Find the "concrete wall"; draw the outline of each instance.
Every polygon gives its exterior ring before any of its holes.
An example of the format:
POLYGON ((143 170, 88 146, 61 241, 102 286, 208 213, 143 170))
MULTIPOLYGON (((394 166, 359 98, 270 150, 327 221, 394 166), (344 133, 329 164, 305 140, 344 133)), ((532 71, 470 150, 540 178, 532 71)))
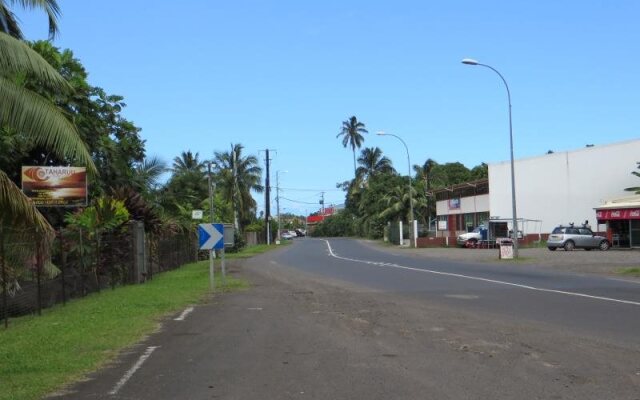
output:
MULTIPOLYGON (((623 188, 640 185, 640 179, 630 173, 637 170, 637 163, 640 159, 640 139, 625 142, 579 149, 574 151, 560 152, 515 161, 517 213, 519 218, 542 220, 542 233, 549 233, 555 226, 572 222, 579 224, 588 219, 595 231, 597 226, 594 208, 602 204, 607 199, 630 195, 623 188)), ((489 165, 489 191, 490 213, 491 217, 511 218, 511 193, 510 162, 506 162, 489 165)))

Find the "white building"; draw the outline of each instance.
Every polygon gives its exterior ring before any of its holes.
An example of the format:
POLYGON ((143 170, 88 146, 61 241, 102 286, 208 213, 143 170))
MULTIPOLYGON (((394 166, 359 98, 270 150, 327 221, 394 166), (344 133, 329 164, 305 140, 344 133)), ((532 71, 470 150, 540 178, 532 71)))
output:
MULTIPOLYGON (((625 188, 640 186, 640 179, 633 174, 640 161, 640 140, 588 147, 570 151, 558 152, 514 161, 515 170, 517 213, 519 229, 528 240, 537 240, 537 235, 550 233, 556 225, 574 223, 578 226, 588 220, 594 231, 607 232, 610 237, 614 231, 620 231, 621 236, 629 236, 630 230, 637 229, 636 239, 624 242, 640 243, 640 221, 627 223, 633 228, 623 229, 617 226, 622 222, 611 222, 611 217, 596 216, 596 209, 604 205, 610 200, 631 195, 625 188)), ((500 221, 502 230, 511 230, 512 208, 511 177, 510 161, 488 165, 489 180, 476 181, 434 191, 438 221, 438 236, 452 238, 487 221, 500 221)))
MULTIPOLYGON (((610 199, 631 195, 623 189, 640 185, 640 179, 631 173, 636 170, 640 157, 640 139, 624 142, 583 148, 571 151, 553 153, 540 156, 515 160, 515 169, 517 216, 521 218, 541 221, 541 233, 550 233, 557 224, 575 223, 580 224, 587 220, 596 229, 596 214, 594 209, 610 199)), ((489 165, 489 200, 490 216, 508 219, 512 218, 510 161, 489 165)))

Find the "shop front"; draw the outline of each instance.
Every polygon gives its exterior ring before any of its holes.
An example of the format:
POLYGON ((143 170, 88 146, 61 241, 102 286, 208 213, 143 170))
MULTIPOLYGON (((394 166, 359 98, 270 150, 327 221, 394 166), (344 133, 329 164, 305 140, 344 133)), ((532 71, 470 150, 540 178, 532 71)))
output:
POLYGON ((608 201, 603 206, 596 208, 596 216, 599 224, 605 224, 608 239, 611 243, 613 247, 624 248, 640 248, 640 196, 636 196, 608 201))

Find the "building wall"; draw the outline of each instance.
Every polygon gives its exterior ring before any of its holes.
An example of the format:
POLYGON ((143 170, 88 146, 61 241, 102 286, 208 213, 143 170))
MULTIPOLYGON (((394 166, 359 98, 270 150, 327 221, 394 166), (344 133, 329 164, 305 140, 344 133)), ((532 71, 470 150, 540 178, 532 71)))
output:
MULTIPOLYGON (((574 151, 560 152, 515 161, 517 214, 519 218, 542 220, 542 233, 549 233, 555 226, 572 222, 579 224, 587 220, 596 229, 595 208, 608 199, 629 195, 624 188, 640 185, 640 179, 630 173, 637 170, 637 163, 640 159, 640 139, 625 142, 579 149, 574 151)), ((510 161, 489 165, 489 195, 491 217, 512 218, 510 161)))
POLYGON ((490 211, 489 204, 490 199, 488 194, 482 195, 460 198, 460 209, 449 209, 449 205, 448 200, 437 201, 436 206, 436 215, 445 215, 460 214, 482 212, 490 211))

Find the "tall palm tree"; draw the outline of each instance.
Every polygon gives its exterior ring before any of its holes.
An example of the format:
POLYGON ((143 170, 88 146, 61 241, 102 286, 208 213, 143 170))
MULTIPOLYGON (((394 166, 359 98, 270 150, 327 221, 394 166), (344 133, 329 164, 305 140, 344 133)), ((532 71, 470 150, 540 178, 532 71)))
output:
MULTIPOLYGON (((57 3, 57 0, 11 0, 8 2, 12 4, 19 3, 23 8, 32 9, 42 9, 48 15, 49 31, 49 35, 52 40, 58 32, 57 20, 60 15, 60 9, 57 3)), ((18 21, 13 12, 7 6, 7 0, 0 0, 0 31, 19 39, 23 39, 23 34, 19 26, 18 21)))
POLYGON ((345 148, 350 144, 353 154, 354 174, 355 178, 357 176, 356 165, 356 159, 355 150, 360 148, 364 140, 363 134, 369 133, 365 128, 365 124, 357 120, 358 119, 354 116, 342 122, 342 128, 340 133, 335 138, 342 136, 342 144, 345 148))
POLYGON ((382 155, 382 150, 378 147, 373 148, 369 147, 370 148, 365 148, 361 151, 361 155, 357 159, 359 166, 356 171, 356 178, 362 182, 366 182, 371 176, 381 173, 395 172, 390 159, 382 155))
MULTIPOLYGON (((0 31, 0 100, 0 127, 20 132, 30 139, 31 143, 49 150, 57 156, 88 167, 89 173, 94 174, 96 170, 90 155, 75 127, 52 102, 25 88, 15 76, 26 73, 34 77, 43 85, 57 91, 69 91, 71 86, 44 59, 24 42, 0 31)), ((19 221, 38 227, 44 231, 50 231, 51 227, 15 184, 9 180, 4 172, 0 170, 0 219, 4 223, 19 221)))
POLYGON ((251 195, 252 190, 258 193, 263 192, 264 188, 260 183, 261 179, 262 168, 258 166, 258 161, 257 157, 253 155, 243 156, 242 153, 244 146, 240 144, 231 144, 231 150, 228 152, 215 152, 215 160, 219 186, 225 200, 233 204, 234 218, 234 225, 237 231, 241 229, 240 224, 249 221, 251 216, 255 213, 257 204, 251 195))

